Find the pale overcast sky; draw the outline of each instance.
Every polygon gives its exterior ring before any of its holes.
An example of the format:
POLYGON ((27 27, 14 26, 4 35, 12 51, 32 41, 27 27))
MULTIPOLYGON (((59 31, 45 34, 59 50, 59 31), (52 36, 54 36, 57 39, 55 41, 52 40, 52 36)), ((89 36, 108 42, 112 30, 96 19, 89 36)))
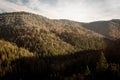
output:
POLYGON ((102 20, 119 19, 120 19, 120 0, 0 0, 0 13, 5 12, 6 12, 23 11, 36 13, 47 17, 53 19, 68 19, 77 21, 82 22, 88 22, 102 20))

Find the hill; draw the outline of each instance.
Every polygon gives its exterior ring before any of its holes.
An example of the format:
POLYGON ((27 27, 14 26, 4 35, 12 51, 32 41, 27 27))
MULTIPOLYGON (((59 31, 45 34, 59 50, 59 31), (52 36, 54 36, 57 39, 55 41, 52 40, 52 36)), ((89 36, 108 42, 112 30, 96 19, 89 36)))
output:
POLYGON ((0 14, 0 38, 10 42, 16 43, 19 47, 23 47, 31 52, 36 53, 40 55, 52 55, 65 54, 77 51, 83 50, 87 50, 91 49, 94 50, 99 49, 103 49, 105 46, 104 36, 101 35, 90 30, 86 29, 80 25, 80 23, 72 21, 59 20, 55 20, 49 19, 45 17, 38 15, 30 13, 24 12, 14 12, 12 13, 6 13, 0 14))
POLYGON ((11 13, 4 13, 0 14, 0 79, 3 80, 18 80, 23 79, 21 80, 31 79, 36 80, 34 79, 47 80, 104 80, 102 79, 111 80, 120 80, 120 69, 119 64, 120 66, 120 60, 119 56, 120 50, 119 51, 120 45, 119 34, 119 20, 104 21, 88 23, 83 23, 67 20, 59 20, 49 19, 40 15, 24 12, 15 12, 11 13))
POLYGON ((93 30, 93 31, 103 35, 106 37, 110 39, 119 39, 120 37, 120 20, 118 19, 112 19, 114 20, 106 21, 100 21, 88 23, 83 24, 84 27, 88 29, 93 30))

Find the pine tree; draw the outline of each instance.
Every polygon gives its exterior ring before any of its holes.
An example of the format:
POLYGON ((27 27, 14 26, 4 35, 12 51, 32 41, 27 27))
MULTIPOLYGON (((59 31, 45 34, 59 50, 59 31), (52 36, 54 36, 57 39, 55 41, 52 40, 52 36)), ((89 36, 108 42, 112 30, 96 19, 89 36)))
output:
POLYGON ((98 61, 96 65, 96 71, 104 71, 108 68, 108 64, 103 52, 101 52, 98 57, 98 61))

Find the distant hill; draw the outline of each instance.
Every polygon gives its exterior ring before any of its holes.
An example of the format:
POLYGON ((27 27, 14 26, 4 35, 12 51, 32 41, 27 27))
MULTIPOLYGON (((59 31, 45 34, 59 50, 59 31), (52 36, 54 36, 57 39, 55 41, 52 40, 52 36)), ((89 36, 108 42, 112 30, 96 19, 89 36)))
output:
POLYGON ((119 39, 120 37, 120 19, 112 19, 114 20, 106 21, 100 21, 88 23, 83 24, 84 27, 88 29, 92 30, 98 33, 103 35, 108 38, 113 39, 119 39))

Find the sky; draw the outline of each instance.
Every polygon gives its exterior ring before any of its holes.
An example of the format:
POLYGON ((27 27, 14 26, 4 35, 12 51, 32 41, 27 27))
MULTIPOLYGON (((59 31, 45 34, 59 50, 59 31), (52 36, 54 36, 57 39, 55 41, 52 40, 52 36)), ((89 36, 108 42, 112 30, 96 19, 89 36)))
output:
POLYGON ((107 20, 116 19, 120 19, 120 0, 0 0, 0 13, 7 12, 11 12, 22 11, 31 12, 37 14, 53 19, 67 19, 82 22, 89 22, 101 20, 107 20))

